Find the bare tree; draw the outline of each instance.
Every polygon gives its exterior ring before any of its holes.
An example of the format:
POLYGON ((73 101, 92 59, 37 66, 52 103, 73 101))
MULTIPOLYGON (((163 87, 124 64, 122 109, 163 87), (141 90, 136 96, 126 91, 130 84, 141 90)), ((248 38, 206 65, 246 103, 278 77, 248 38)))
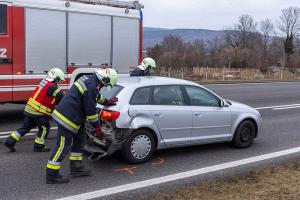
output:
POLYGON ((162 49, 164 52, 161 56, 161 58, 160 59, 164 66, 168 67, 169 68, 181 68, 183 65, 184 47, 184 43, 182 39, 178 36, 174 35, 169 35, 165 37, 161 43, 162 49))
POLYGON ((260 30, 262 34, 262 57, 264 60, 264 65, 268 64, 268 51, 269 45, 271 41, 270 39, 271 35, 275 35, 275 31, 274 26, 271 20, 270 19, 266 19, 260 23, 260 30))
POLYGON ((258 35, 257 32, 257 24, 252 16, 248 15, 241 15, 239 18, 238 22, 239 23, 235 24, 235 32, 236 30, 238 34, 239 46, 241 48, 248 48, 252 49, 254 46, 258 35))
POLYGON ((280 17, 280 21, 278 25, 279 30, 284 34, 285 34, 285 38, 283 42, 284 44, 284 48, 287 60, 287 64, 289 64, 289 60, 290 56, 294 53, 294 41, 296 37, 300 30, 300 8, 296 7, 289 7, 289 8, 282 10, 282 14, 280 17))

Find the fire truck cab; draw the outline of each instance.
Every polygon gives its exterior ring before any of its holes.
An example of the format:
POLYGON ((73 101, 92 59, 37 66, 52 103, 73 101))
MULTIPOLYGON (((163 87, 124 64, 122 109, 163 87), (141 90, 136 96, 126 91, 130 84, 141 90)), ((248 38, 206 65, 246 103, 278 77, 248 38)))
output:
POLYGON ((100 67, 103 63, 107 63, 120 72, 118 73, 128 73, 130 67, 138 65, 141 59, 142 53, 142 11, 143 6, 136 1, 132 2, 126 2, 110 0, 74 0, 70 1, 58 0, 0 0, 0 103, 17 102, 22 102, 26 101, 40 80, 44 78, 46 73, 50 68, 57 67, 62 69, 66 74, 67 80, 61 85, 63 89, 68 89, 74 80, 82 74, 92 73, 95 69, 100 67))

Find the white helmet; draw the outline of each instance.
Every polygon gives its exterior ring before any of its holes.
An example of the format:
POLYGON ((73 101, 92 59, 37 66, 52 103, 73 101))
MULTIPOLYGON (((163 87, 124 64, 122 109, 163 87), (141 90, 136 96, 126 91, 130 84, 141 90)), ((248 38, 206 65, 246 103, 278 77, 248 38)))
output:
POLYGON ((101 69, 95 70, 95 74, 96 74, 98 78, 104 86, 111 86, 111 87, 115 86, 118 80, 118 74, 116 70, 111 68, 107 68, 105 69, 101 69))
POLYGON ((50 69, 47 73, 46 80, 54 82, 65 81, 65 77, 64 73, 61 69, 57 68, 52 68, 54 69, 50 69))
POLYGON ((156 68, 156 64, 155 60, 149 57, 145 58, 144 58, 141 63, 138 67, 143 70, 154 68, 156 68))

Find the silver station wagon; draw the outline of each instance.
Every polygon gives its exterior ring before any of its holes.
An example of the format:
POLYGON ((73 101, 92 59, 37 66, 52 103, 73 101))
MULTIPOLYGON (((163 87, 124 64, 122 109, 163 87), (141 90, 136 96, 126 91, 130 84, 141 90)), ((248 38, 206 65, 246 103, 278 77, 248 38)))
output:
POLYGON ((228 100, 224 100, 216 94, 202 86, 193 82, 179 79, 152 76, 144 77, 129 77, 129 75, 120 75, 118 85, 110 90, 105 89, 101 92, 108 98, 116 96, 120 99, 117 105, 109 107, 102 107, 100 114, 102 126, 102 133, 99 135, 94 135, 87 131, 87 143, 85 150, 91 153, 90 158, 96 160, 102 157, 110 155, 116 151, 120 150, 125 159, 131 163, 139 163, 147 161, 153 154, 154 150, 194 145, 224 142, 231 142, 236 148, 245 148, 249 147, 257 136, 262 121, 260 113, 256 110, 246 105, 228 100))

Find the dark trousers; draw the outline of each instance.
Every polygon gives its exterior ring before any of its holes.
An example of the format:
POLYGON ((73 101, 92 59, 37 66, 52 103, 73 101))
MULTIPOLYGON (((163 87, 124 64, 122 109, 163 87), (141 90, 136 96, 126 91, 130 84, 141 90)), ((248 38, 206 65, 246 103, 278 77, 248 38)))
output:
POLYGON ((59 124, 58 125, 57 140, 56 145, 48 161, 47 168, 49 170, 59 170, 60 168, 61 163, 70 151, 71 149, 71 153, 69 159, 72 161, 81 161, 83 160, 82 151, 84 140, 83 127, 80 129, 78 133, 74 133, 59 124))
POLYGON ((39 129, 37 135, 36 133, 35 144, 37 146, 44 146, 45 141, 48 137, 50 129, 50 121, 49 123, 50 118, 46 116, 41 116, 33 117, 26 115, 25 116, 22 127, 20 128, 15 132, 10 135, 13 138, 17 141, 19 141, 21 137, 25 136, 30 130, 36 127, 39 129))

